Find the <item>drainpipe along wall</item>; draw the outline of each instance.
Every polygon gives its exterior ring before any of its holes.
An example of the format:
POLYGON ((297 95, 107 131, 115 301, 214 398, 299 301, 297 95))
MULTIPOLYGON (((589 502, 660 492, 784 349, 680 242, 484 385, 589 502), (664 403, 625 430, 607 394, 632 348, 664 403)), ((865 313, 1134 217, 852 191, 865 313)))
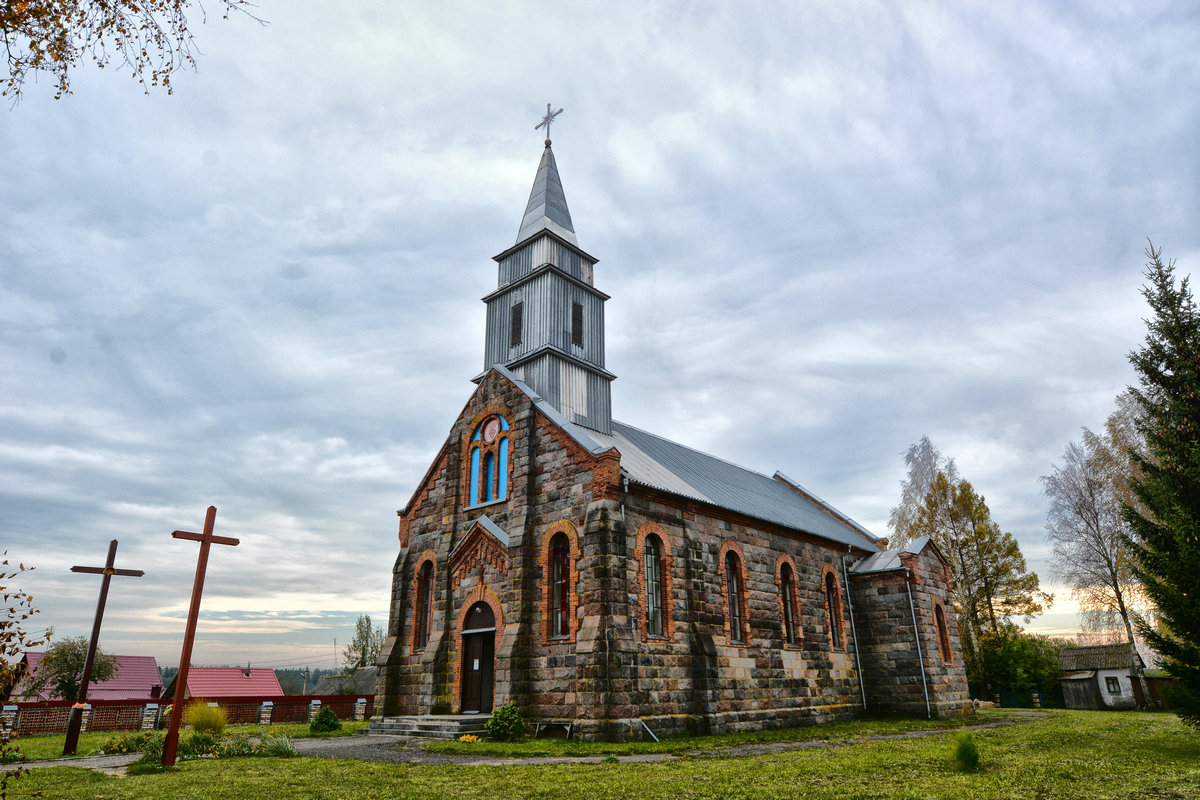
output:
POLYGON ((927 719, 932 717, 925 667, 923 658, 916 613, 911 590, 911 570, 905 567, 906 582, 906 586, 913 624, 913 632, 917 650, 918 660, 920 665, 922 682, 927 713, 927 719))
POLYGON ((859 651, 859 644, 857 638, 856 627, 853 604, 851 597, 850 584, 846 562, 844 554, 842 561, 844 580, 846 591, 847 605, 850 613, 851 631, 855 654, 856 669, 862 700, 862 706, 865 711, 867 704, 864 679, 859 651))

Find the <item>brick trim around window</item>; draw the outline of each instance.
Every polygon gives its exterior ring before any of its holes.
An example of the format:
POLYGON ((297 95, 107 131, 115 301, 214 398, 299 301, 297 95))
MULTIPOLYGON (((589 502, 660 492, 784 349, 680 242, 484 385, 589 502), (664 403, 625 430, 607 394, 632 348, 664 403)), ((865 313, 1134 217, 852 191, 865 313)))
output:
POLYGON ((578 626, 578 613, 579 609, 578 586, 579 579, 578 566, 580 551, 577 530, 568 520, 561 520, 551 524, 542 537, 540 554, 541 576, 540 602, 542 622, 542 639, 544 644, 575 643, 578 626), (565 636, 552 637, 553 594, 551 542, 558 533, 565 534, 569 544, 569 589, 567 598, 569 604, 568 631, 565 636))
POLYGON ((833 565, 825 564, 822 569, 819 589, 823 605, 827 613, 827 633, 830 649, 837 651, 847 651, 847 646, 846 640, 847 632, 843 610, 842 594, 843 590, 842 583, 837 570, 833 565), (830 608, 829 597, 827 586, 828 576, 832 576, 834 587, 833 597, 835 608, 830 608), (838 630, 838 640, 835 645, 832 633, 835 622, 838 630))
POLYGON ((718 555, 718 569, 721 588, 723 628, 728 646, 745 647, 750 646, 751 636, 751 627, 749 618, 748 593, 748 576, 745 557, 740 544, 731 540, 726 540, 720 547, 718 555), (730 628, 730 616, 729 612, 731 600, 728 596, 728 582, 726 574, 727 555, 731 552, 736 555, 738 568, 739 597, 732 600, 738 604, 741 631, 740 636, 741 641, 735 641, 730 628))
POLYGON ((934 620, 942 665, 953 665, 953 652, 950 641, 949 624, 946 615, 944 605, 938 597, 932 598, 934 620))
POLYGON ((425 645, 432 636, 435 622, 437 618, 436 609, 438 592, 437 585, 437 559, 435 550, 430 549, 424 551, 417 557, 411 582, 410 607, 412 612, 409 636, 410 653, 415 653, 423 650, 425 645), (426 563, 431 564, 431 578, 432 588, 430 602, 431 608, 426 612, 429 628, 425 636, 425 642, 417 643, 418 629, 418 615, 421 609, 421 601, 420 580, 422 572, 426 563))
POLYGON ((504 502, 509 499, 510 477, 512 469, 515 428, 513 424, 513 414, 505 405, 493 404, 477 413, 466 428, 461 454, 462 460, 460 466, 461 477, 460 488, 464 507, 472 508, 487 504, 504 502), (501 440, 508 440, 507 450, 508 455, 505 474, 498 476, 498 481, 503 484, 505 498, 486 500, 480 498, 473 506, 471 502, 472 480, 472 451, 478 446, 482 459, 486 453, 491 453, 498 458, 501 440), (503 419, 509 428, 502 431, 492 443, 486 444, 474 441, 474 434, 487 419, 494 416, 503 419))
POLYGON ((798 577, 799 573, 793 558, 788 554, 782 554, 776 559, 775 572, 775 580, 778 591, 778 598, 780 609, 780 630, 782 646, 786 649, 798 650, 803 648, 804 634, 799 597, 798 577), (784 590, 783 571, 785 565, 789 566, 791 581, 791 607, 795 643, 789 644, 787 640, 787 619, 785 605, 787 601, 784 590))
POLYGON ((654 522, 647 522, 638 527, 635 548, 635 562, 638 573, 635 582, 637 588, 639 608, 639 628, 642 641, 672 640, 675 629, 672 572, 673 574, 673 558, 670 538, 659 524, 654 522), (649 636, 647 621, 647 600, 645 570, 645 541, 649 535, 656 535, 661 546, 660 563, 661 594, 663 625, 663 635, 649 636))

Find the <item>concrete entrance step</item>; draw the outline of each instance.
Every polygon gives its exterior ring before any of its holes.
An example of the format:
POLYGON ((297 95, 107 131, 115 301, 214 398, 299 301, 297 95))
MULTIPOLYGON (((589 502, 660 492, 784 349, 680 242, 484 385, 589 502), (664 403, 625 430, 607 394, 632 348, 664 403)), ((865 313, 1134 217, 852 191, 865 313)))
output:
POLYGON ((456 739, 465 734, 482 735, 490 714, 479 714, 475 715, 439 715, 380 717, 372 718, 370 728, 371 734, 384 734, 443 739, 456 739))

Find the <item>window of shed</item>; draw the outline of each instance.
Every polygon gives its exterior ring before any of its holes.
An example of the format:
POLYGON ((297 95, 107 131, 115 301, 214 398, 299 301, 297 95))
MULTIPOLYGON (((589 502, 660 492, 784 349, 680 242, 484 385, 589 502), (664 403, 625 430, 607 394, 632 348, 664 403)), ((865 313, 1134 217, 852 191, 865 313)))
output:
POLYGON ((1121 694, 1121 689, 1119 679, 1115 677, 1105 677, 1107 690, 1111 694, 1121 694))

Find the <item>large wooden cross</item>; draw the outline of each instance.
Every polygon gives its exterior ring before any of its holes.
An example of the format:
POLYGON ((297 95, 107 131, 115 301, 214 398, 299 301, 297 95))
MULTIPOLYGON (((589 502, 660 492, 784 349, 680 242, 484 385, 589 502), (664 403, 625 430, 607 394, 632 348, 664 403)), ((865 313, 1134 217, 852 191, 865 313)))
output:
POLYGON ((171 534, 175 538, 201 542, 179 668, 176 678, 176 688, 162 758, 163 766, 174 766, 177 750, 179 728, 186 698, 187 680, 209 552, 211 544, 236 546, 240 542, 236 538, 213 536, 213 530, 215 522, 216 508, 210 505, 207 510, 203 534, 176 530, 171 534))
POLYGON ((81 679, 77 699, 77 707, 72 708, 62 755, 75 755, 82 724, 83 706, 86 702, 90 679, 98 646, 99 636, 111 577, 115 575, 119 576, 140 577, 145 573, 139 570, 116 569, 114 566, 118 540, 114 539, 110 541, 105 567, 71 566, 71 572, 103 575, 102 583, 89 646, 81 679))

